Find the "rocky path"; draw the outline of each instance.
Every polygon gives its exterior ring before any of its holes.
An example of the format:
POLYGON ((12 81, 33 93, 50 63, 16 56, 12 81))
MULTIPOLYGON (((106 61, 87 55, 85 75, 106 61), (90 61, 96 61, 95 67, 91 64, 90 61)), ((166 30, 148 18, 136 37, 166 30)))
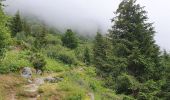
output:
POLYGON ((23 91, 25 94, 25 98, 26 96, 27 100, 37 100, 37 99, 40 95, 38 93, 38 87, 40 86, 34 83, 33 83, 31 84, 30 84, 23 86, 24 90, 23 91))
MULTIPOLYGON (((24 98, 24 100, 38 100, 38 99, 40 96, 38 92, 38 89, 40 85, 44 84, 44 79, 42 78, 35 78, 31 83, 29 80, 29 83, 25 85, 22 86, 22 93, 21 93, 24 98)), ((16 93, 17 92, 12 91, 14 92, 11 92, 11 95, 9 100, 18 100, 16 93)))
MULTIPOLYGON (((52 83, 56 83, 63 80, 63 79, 59 77, 54 77, 57 76, 59 73, 55 74, 52 74, 48 75, 50 74, 43 76, 41 76, 37 78, 35 78, 31 81, 32 80, 28 80, 28 84, 23 85, 22 87, 21 94, 22 94, 21 96, 22 100, 40 100, 41 95, 40 95, 38 91, 39 87, 45 83, 45 82, 52 83)), ((12 92, 11 95, 11 99, 8 100, 20 100, 20 97, 18 97, 16 92, 12 92)), ((90 93, 87 93, 88 100, 95 100, 95 98, 94 93, 88 92, 90 93)), ((82 68, 80 69, 76 69, 76 71, 80 72, 84 70, 82 68)))
MULTIPOLYGON (((50 76, 42 77, 41 77, 33 79, 33 81, 29 80, 28 79, 28 84, 27 84, 23 86, 22 87, 22 91, 21 89, 22 93, 21 91, 22 96, 24 99, 25 100, 39 100, 37 99, 41 96, 40 95, 38 92, 39 87, 45 83, 45 82, 52 83, 56 83, 63 80, 62 78, 57 77, 53 78, 55 77, 52 75, 48 75, 50 76)), ((18 100, 16 94, 16 92, 13 92, 11 95, 11 99, 9 100, 18 100)))

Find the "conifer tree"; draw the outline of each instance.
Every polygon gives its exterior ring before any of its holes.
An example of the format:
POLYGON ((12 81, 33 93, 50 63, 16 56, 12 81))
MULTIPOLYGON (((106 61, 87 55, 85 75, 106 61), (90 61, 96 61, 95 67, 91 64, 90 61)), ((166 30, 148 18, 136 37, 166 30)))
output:
POLYGON ((70 29, 68 29, 64 35, 61 40, 62 40, 63 46, 65 46, 71 49, 73 49, 77 48, 78 44, 78 40, 74 32, 70 29))
POLYGON ((47 37, 47 33, 48 33, 45 25, 41 25, 43 26, 36 26, 37 28, 35 32, 35 34, 33 31, 35 39, 34 44, 36 49, 41 49, 41 48, 46 46, 47 42, 46 35, 47 37))
POLYGON ((14 17, 12 19, 11 23, 11 27, 12 37, 15 37, 17 33, 22 31, 22 22, 19 11, 18 11, 14 17))
POLYGON ((140 81, 144 81, 150 79, 158 79, 161 77, 157 74, 154 74, 159 70, 161 71, 159 60, 159 47, 155 44, 154 35, 155 33, 154 28, 152 25, 152 23, 148 23, 148 20, 147 13, 144 9, 144 7, 142 7, 138 4, 136 4, 136 0, 124 0, 120 3, 119 7, 116 12, 116 17, 111 21, 114 23, 111 30, 110 31, 110 35, 112 39, 113 47, 115 48, 114 53, 117 57, 121 58, 126 59, 127 65, 125 69, 128 73, 134 76, 140 80, 140 81))
POLYGON ((103 36, 99 33, 98 32, 95 38, 94 47, 93 51, 94 49, 94 63, 97 68, 100 69, 100 64, 102 63, 100 63, 103 58, 103 36))
POLYGON ((111 58, 113 58, 109 55, 111 55, 110 52, 111 54, 110 50, 111 50, 109 43, 105 37, 104 37, 98 32, 95 38, 94 46, 93 50, 94 54, 94 64, 97 69, 97 73, 102 77, 108 76, 110 74, 112 66, 111 62, 111 58))
POLYGON ((84 51, 84 62, 86 65, 90 65, 91 61, 90 55, 89 48, 86 47, 84 51))

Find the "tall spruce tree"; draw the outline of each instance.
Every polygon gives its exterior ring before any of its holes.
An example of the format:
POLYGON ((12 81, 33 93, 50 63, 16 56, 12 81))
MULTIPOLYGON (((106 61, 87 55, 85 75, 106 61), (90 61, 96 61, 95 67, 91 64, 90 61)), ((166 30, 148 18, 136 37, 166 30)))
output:
POLYGON ((12 37, 16 36, 17 33, 22 31, 22 22, 19 11, 18 11, 14 17, 12 19, 11 24, 11 28, 12 36, 11 34, 12 37))
POLYGON ((47 41, 46 37, 48 32, 46 28, 46 26, 44 23, 43 25, 39 25, 34 27, 35 29, 32 33, 35 38, 34 45, 37 50, 42 48, 46 46, 47 42, 47 41))
POLYGON ((102 36, 99 32, 98 32, 95 38, 93 51, 94 53, 94 64, 97 69, 97 74, 98 74, 102 77, 108 76, 110 74, 112 66, 113 65, 109 63, 111 63, 110 61, 112 60, 109 60, 113 57, 110 56, 111 54, 110 55, 111 51, 110 53, 111 48, 108 41, 107 42, 107 38, 102 36))
POLYGON ((166 51, 164 49, 163 55, 161 56, 162 60, 161 58, 163 64, 165 67, 165 72, 164 77, 165 81, 163 85, 162 86, 160 94, 162 94, 159 96, 165 100, 169 100, 170 96, 170 54, 166 51))
POLYGON ((113 24, 112 28, 110 31, 110 36, 111 36, 114 49, 114 54, 119 58, 126 59, 127 64, 125 68, 123 69, 125 70, 130 74, 134 76, 141 81, 145 81, 149 79, 159 79, 160 77, 157 72, 161 70, 159 60, 159 47, 155 44, 154 35, 155 33, 154 28, 152 25, 152 23, 148 23, 148 20, 147 13, 144 9, 144 7, 142 7, 138 4, 136 4, 136 0, 124 0, 120 3, 119 7, 116 12, 116 17, 112 19, 113 24))

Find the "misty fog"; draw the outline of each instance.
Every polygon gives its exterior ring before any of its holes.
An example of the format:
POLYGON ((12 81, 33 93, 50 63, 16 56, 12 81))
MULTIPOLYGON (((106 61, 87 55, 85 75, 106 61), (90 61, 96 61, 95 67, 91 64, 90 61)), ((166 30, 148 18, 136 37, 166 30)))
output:
POLYGON ((114 4, 112 0, 108 0, 108 2, 103 1, 105 0, 100 0, 96 2, 95 4, 96 0, 90 1, 92 0, 54 0, 56 1, 52 0, 7 0, 6 3, 8 6, 6 7, 6 11, 11 14, 15 14, 18 9, 22 15, 31 15, 35 16, 44 21, 48 24, 57 28, 61 31, 63 31, 68 28, 70 28, 83 34, 92 34, 97 33, 95 32, 99 30, 103 33, 107 32, 107 31, 110 26, 110 20, 113 16, 113 4, 114 4))
MULTIPOLYGON (((99 29, 102 33, 106 33, 109 28, 111 27, 111 23, 110 19, 114 17, 113 13, 117 8, 121 0, 6 0, 6 5, 9 5, 4 9, 10 14, 15 14, 18 9, 22 15, 31 15, 35 16, 49 25, 56 27, 58 29, 63 32, 65 29, 70 28, 79 33, 84 34, 89 34, 89 35, 93 34, 94 35, 99 29)), ((138 0, 138 1, 142 6, 146 6, 145 10, 149 11, 148 12, 149 20, 150 22, 154 22, 155 29, 157 33, 155 37, 156 41, 161 47, 163 50, 163 48, 168 49, 170 50, 170 44, 169 46, 170 40, 169 41, 170 35, 169 33, 170 31, 169 25, 170 27, 170 21, 168 20, 170 16, 169 12, 167 13, 170 9, 169 5, 170 1, 168 0, 160 1, 162 0, 138 0)))

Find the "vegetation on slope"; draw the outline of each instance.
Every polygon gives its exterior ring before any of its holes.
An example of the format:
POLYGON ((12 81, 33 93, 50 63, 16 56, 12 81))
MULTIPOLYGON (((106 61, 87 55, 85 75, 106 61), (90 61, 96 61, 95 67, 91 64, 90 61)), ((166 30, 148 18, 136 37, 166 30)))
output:
POLYGON ((10 17, 4 14, 1 4, 0 6, 0 75, 0 99, 9 99, 7 95, 13 91, 17 97, 23 99, 22 86, 26 84, 26 81, 19 76, 20 70, 24 67, 29 67, 37 71, 40 70, 44 72, 41 76, 34 74, 33 78, 48 76, 61 77, 64 79, 57 83, 46 83, 40 86, 38 90, 40 95, 39 99, 44 100, 48 99, 53 100, 59 99, 60 100, 89 100, 94 97, 97 100, 161 100, 168 100, 170 97, 170 73, 169 75, 170 67, 170 54, 165 51, 161 53, 158 46, 155 44, 154 37, 155 32, 152 24, 148 22, 147 14, 143 7, 136 3, 136 0, 123 0, 120 4, 116 12, 116 17, 112 19, 113 25, 108 35, 102 35, 99 31, 94 39, 94 40, 84 36, 81 36, 70 29, 66 30, 66 32, 62 33, 46 25, 42 22, 21 17, 19 12, 14 16, 10 17))

